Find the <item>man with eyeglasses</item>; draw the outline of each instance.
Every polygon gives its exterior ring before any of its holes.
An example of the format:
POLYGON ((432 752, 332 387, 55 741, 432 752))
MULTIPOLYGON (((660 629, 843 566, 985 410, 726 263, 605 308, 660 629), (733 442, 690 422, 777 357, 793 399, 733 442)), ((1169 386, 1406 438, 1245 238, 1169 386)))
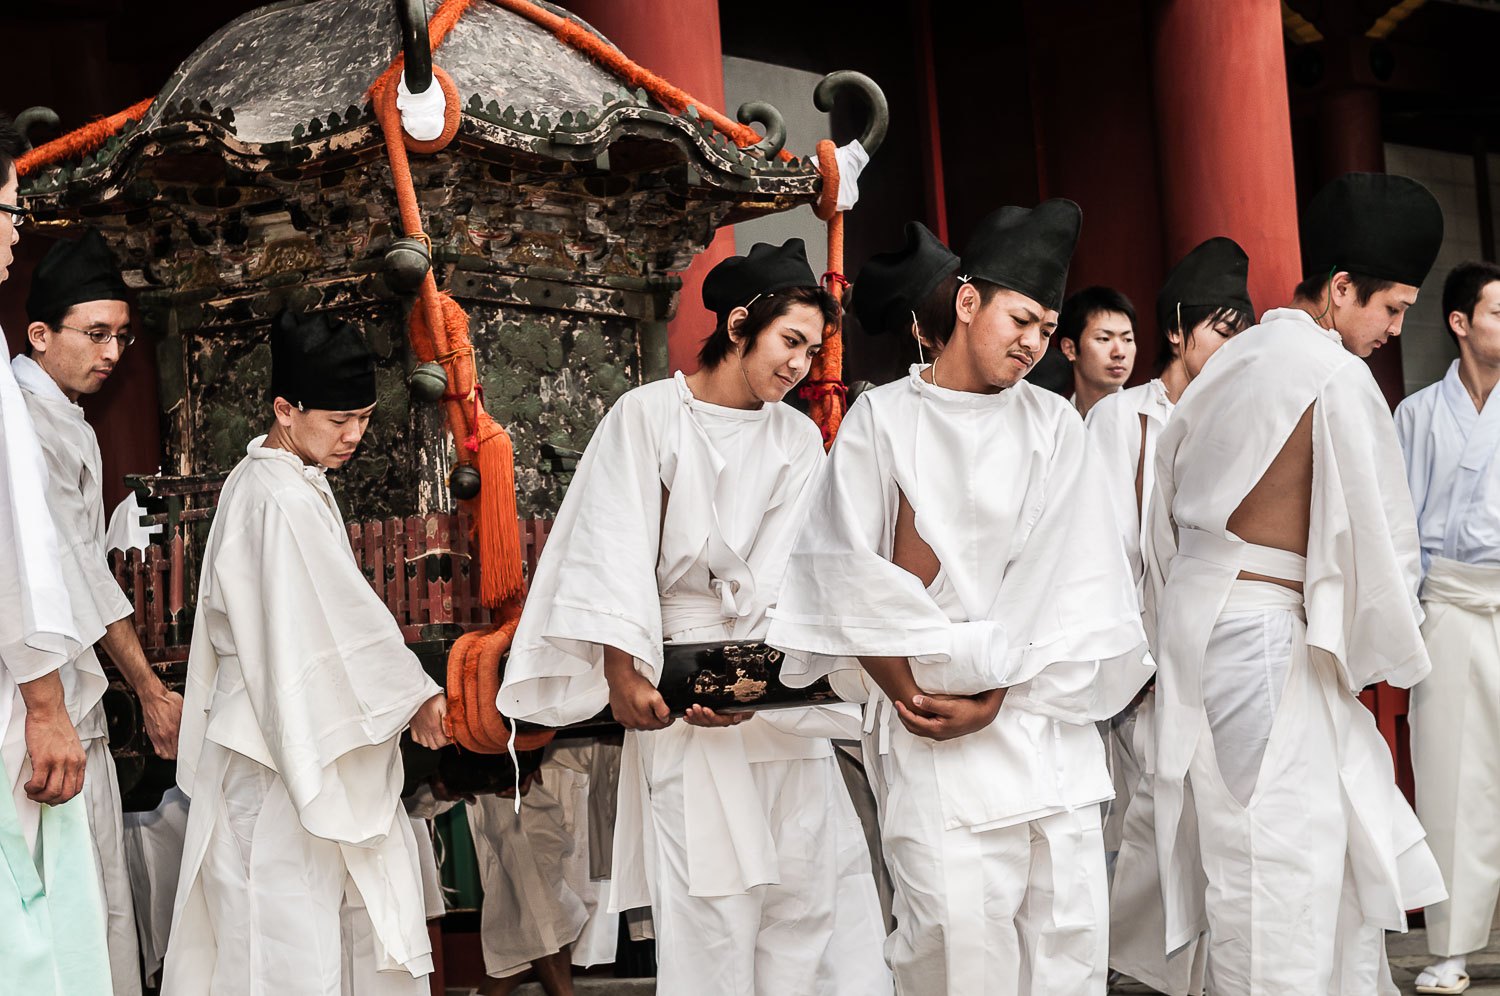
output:
POLYGON ((133 340, 126 289, 110 250, 97 230, 89 230, 81 240, 57 242, 37 265, 27 301, 27 353, 11 362, 45 456, 49 480, 47 500, 59 538, 63 575, 68 588, 74 623, 84 647, 62 671, 70 715, 88 754, 83 790, 106 909, 108 946, 115 996, 137 996, 141 991, 138 945, 129 877, 123 847, 121 800, 101 697, 108 682, 91 645, 100 642, 140 700, 145 727, 158 756, 175 758, 182 707, 181 695, 168 690, 150 666, 134 630, 132 608, 110 570, 105 543, 101 453, 78 400, 99 390, 133 340))
MULTIPOLYGON (((23 395, 7 363, 0 363, 0 866, 10 873, 0 877, 0 963, 5 969, 5 990, 48 996, 61 993, 100 996, 110 991, 110 969, 105 953, 105 926, 84 800, 79 798, 88 759, 68 712, 64 676, 81 645, 60 563, 58 536, 46 508, 47 469, 23 395)), ((14 160, 23 144, 9 119, 0 114, 0 204, 14 205, 18 186, 14 160)), ((0 283, 6 279, 17 237, 18 208, 0 208, 0 283)))

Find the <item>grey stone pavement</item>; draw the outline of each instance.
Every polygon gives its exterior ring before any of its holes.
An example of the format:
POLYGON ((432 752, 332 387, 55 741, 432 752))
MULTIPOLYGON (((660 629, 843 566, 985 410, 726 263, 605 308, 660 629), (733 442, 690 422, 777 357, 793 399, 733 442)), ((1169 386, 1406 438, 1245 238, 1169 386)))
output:
MULTIPOLYGON (((1431 959, 1426 952, 1424 930, 1414 930, 1405 935, 1387 934, 1387 941, 1393 976, 1403 994, 1414 994, 1414 980, 1417 974, 1431 959)), ((1473 982, 1468 992, 1472 996, 1500 996, 1500 929, 1492 933, 1489 948, 1469 958, 1469 970, 1473 982)), ((619 980, 594 977, 574 979, 577 996, 650 996, 655 992, 654 980, 644 979, 619 980)), ((1111 995, 1148 994, 1154 991, 1141 986, 1128 984, 1111 989, 1111 995)), ((519 988, 514 996, 545 996, 538 984, 530 983, 519 988)), ((474 989, 449 988, 446 996, 473 996, 474 989)))
MULTIPOLYGON (((1418 973, 1433 960, 1426 950, 1425 931, 1419 929, 1403 934, 1387 934, 1387 949, 1391 964, 1393 977, 1403 995, 1415 993, 1414 981, 1418 973)), ((1469 958, 1468 967, 1472 983, 1468 991, 1469 996, 1500 996, 1500 929, 1492 932, 1489 947, 1469 958)), ((1139 985, 1127 985, 1111 989, 1111 994, 1147 994, 1155 991, 1139 985)))

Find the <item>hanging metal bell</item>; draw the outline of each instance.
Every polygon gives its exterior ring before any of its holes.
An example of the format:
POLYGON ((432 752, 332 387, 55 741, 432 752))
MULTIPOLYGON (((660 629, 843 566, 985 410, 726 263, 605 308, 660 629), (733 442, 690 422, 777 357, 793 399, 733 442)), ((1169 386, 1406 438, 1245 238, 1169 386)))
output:
POLYGON ((450 474, 448 483, 451 493, 455 499, 463 501, 472 499, 479 494, 481 486, 481 476, 475 468, 468 464, 461 464, 453 469, 450 474))
POLYGON ((420 239, 404 237, 394 241, 384 254, 384 267, 388 285, 399 293, 413 293, 418 290, 431 266, 430 255, 426 244, 420 239))
POLYGON ((432 403, 441 400, 447 391, 448 383, 446 373, 442 366, 434 362, 424 362, 416 367, 407 380, 412 398, 425 403, 432 403))

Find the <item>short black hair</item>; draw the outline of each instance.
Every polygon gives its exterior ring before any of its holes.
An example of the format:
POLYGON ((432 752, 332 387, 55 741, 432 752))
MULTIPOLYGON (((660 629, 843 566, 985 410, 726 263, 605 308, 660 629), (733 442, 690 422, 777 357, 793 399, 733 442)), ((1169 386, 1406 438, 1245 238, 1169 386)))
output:
POLYGON ((1174 306, 1169 309, 1159 309, 1157 317, 1159 338, 1155 364, 1156 372, 1161 373, 1178 355, 1179 349, 1185 348, 1195 328, 1207 320, 1211 328, 1224 324, 1237 334, 1250 327, 1255 322, 1252 315, 1232 305, 1194 305, 1190 306, 1174 306), (1181 345, 1174 345, 1168 336, 1176 330, 1181 336, 1181 345))
MULTIPOLYGON (((780 289, 772 294, 758 296, 747 308, 747 314, 736 332, 746 341, 745 354, 753 351, 761 332, 797 305, 808 305, 820 310, 825 327, 837 323, 840 312, 840 304, 829 292, 820 287, 799 287, 780 289)), ((733 349, 733 341, 728 328, 728 313, 718 319, 715 329, 704 341, 698 355, 699 365, 705 369, 712 369, 724 361, 733 349)))
POLYGON ((1077 344, 1083 330, 1092 318, 1099 314, 1110 312, 1122 313, 1127 316, 1133 329, 1136 324, 1136 311, 1129 299, 1118 290, 1105 286, 1092 286, 1076 292, 1065 300, 1060 310, 1056 338, 1068 339, 1077 344))
POLYGON ((9 116, 0 111, 0 184, 9 178, 16 162, 26 149, 26 143, 9 116))
MULTIPOLYGON (((1373 295, 1395 286, 1396 281, 1372 277, 1364 274, 1350 272, 1349 276, 1354 287, 1358 303, 1362 306, 1368 304, 1373 295)), ((1305 278, 1294 288, 1294 296, 1311 301, 1319 301, 1338 270, 1331 273, 1315 274, 1305 278)))
MULTIPOLYGON (((934 288, 913 310, 919 333, 929 341, 939 347, 946 345, 956 326, 956 299, 962 283, 955 272, 942 278, 934 288)), ((985 292, 981 289, 981 304, 985 292)))
POLYGON ((1466 261, 1454 267, 1445 280, 1442 297, 1442 317, 1444 328, 1457 344, 1458 338, 1449 319, 1452 313, 1459 312, 1472 322, 1475 309, 1489 283, 1500 281, 1500 265, 1486 261, 1466 261))

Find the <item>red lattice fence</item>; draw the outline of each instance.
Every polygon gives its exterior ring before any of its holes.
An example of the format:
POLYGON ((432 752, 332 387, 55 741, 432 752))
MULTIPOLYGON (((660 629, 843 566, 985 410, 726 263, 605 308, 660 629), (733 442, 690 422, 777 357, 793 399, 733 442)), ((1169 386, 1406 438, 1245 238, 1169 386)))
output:
MULTIPOLYGON (((372 587, 391 612, 408 641, 418 641, 422 627, 433 624, 455 624, 467 630, 489 625, 489 612, 479 601, 479 578, 467 515, 460 513, 354 523, 347 526, 356 561, 372 587)), ((115 576, 134 606, 136 631, 150 659, 159 663, 185 660, 190 636, 199 551, 186 542, 180 527, 167 542, 110 556, 115 576)), ((550 520, 522 520, 521 525, 522 550, 528 579, 532 574, 551 525, 550 520)))

